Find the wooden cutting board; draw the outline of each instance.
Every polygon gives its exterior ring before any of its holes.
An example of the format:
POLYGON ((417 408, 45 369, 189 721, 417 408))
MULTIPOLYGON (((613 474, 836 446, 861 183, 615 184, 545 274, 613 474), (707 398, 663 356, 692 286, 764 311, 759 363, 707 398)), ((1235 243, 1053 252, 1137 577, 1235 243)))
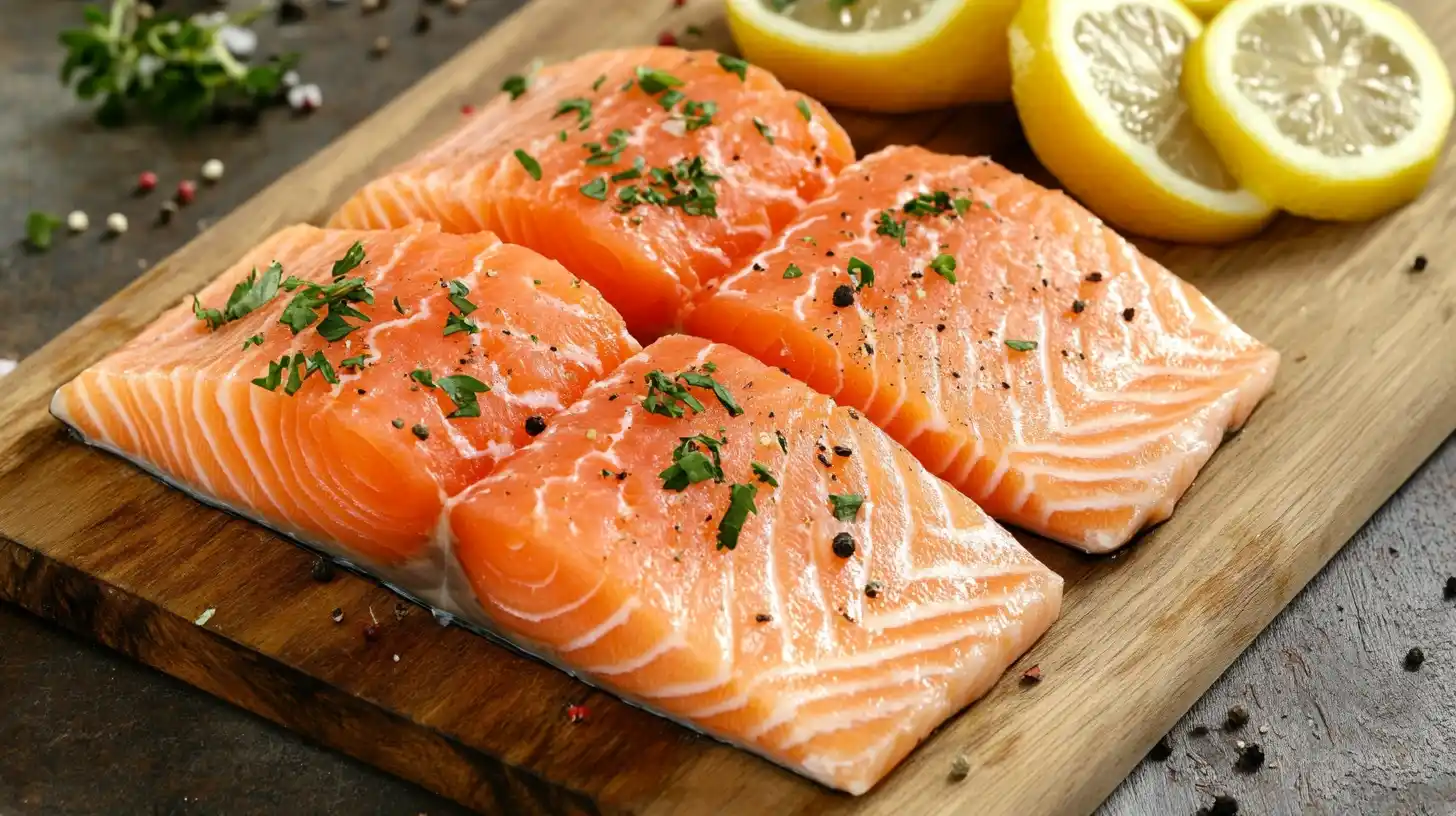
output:
MULTIPOLYGON (((360 184, 420 148, 456 121, 461 102, 486 100, 503 78, 538 57, 551 62, 599 47, 651 42, 664 28, 705 27, 704 45, 728 45, 718 6, 703 0, 680 12, 660 3, 535 0, 400 98, 176 253, 19 366, 0 397, 0 597, 351 755, 479 809, 514 812, 639 812, 1067 814, 1090 811, 1342 544, 1456 426, 1456 263, 1440 238, 1452 228, 1456 178, 1448 161, 1422 200, 1375 224, 1341 226, 1282 219, 1260 238, 1229 249, 1144 247, 1202 289, 1244 327, 1286 354, 1275 393, 1213 459, 1170 521, 1115 558, 1092 559, 1032 539, 1026 543, 1068 579, 1064 616, 988 697, 938 731, 874 791, 858 799, 835 793, 581 685, 564 674, 457 628, 445 628, 372 582, 352 575, 319 584, 309 578, 312 556, 265 530, 200 505, 124 463, 71 441, 45 410, 51 391, 224 269, 264 236, 293 221, 319 222, 360 184), (947 772, 959 753, 971 760, 968 779, 949 782, 947 772), (1036 686, 1016 681, 1034 663, 1045 678, 1036 686), (586 722, 568 723, 569 704, 588 706, 586 722), (361 636, 372 615, 380 624, 376 643, 361 636), (1431 268, 1414 274, 1411 260, 1428 253, 1431 268)), ((1048 182, 1030 160, 1008 107, 992 107, 893 119, 847 114, 842 118, 861 154, 895 142, 922 143, 946 152, 985 153, 1048 182)), ((1456 7, 1443 0, 1404 1, 1450 60, 1456 50, 1456 7)))

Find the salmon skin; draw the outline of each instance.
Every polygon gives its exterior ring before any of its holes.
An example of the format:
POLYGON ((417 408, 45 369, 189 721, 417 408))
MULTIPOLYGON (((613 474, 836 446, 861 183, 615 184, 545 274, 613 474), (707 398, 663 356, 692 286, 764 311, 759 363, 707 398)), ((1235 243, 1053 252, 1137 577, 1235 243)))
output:
POLYGON ((715 283, 686 322, 690 331, 740 348, 864 413, 995 518, 1093 553, 1113 551, 1147 526, 1165 519, 1227 432, 1239 428, 1272 385, 1279 354, 1243 332, 1196 290, 1148 258, 1061 192, 1049 191, 987 160, 947 156, 912 147, 892 147, 845 169, 832 187, 744 269, 715 283))
POLYGON ((189 301, 169 310, 131 342, 85 371, 55 393, 50 411, 89 442, 131 460, 204 501, 233 511, 364 569, 449 612, 460 606, 449 595, 445 503, 530 439, 528 418, 548 418, 639 348, 616 313, 590 286, 531 250, 500 243, 493 235, 451 236, 429 224, 393 231, 361 232, 294 226, 273 235, 189 301))
POLYGON ((854 155, 846 133, 816 101, 786 90, 768 73, 710 52, 661 47, 595 52, 524 78, 515 98, 503 93, 433 146, 360 190, 332 219, 333 227, 394 228, 419 220, 439 222, 447 232, 467 233, 486 229, 557 260, 595 286, 622 313, 635 336, 649 340, 679 325, 681 311, 704 283, 733 270, 798 213, 854 155))
POLYGON ((468 615, 519 647, 644 707, 751 751, 829 786, 857 794, 868 790, 936 726, 983 693, 1059 614, 1062 580, 1035 560, 973 503, 922 468, 911 455, 858 413, 732 348, 683 335, 661 339, 589 388, 579 402, 552 418, 548 430, 455 500, 450 516, 459 566, 482 606, 468 615))

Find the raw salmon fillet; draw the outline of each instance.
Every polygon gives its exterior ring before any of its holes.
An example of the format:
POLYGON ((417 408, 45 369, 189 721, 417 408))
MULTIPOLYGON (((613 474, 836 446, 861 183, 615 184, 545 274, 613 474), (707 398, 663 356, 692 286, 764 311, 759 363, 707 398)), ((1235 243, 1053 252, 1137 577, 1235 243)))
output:
POLYGON ((893 147, 846 168, 832 187, 744 269, 717 282, 687 321, 690 332, 737 346, 862 412, 912 451, 924 465, 966 493, 993 517, 1093 553, 1117 549, 1144 527, 1165 519, 1227 432, 1239 428, 1271 386, 1279 355, 1242 331, 1196 290, 1148 258, 1068 197, 1041 187, 987 160, 946 156, 911 147, 893 147))
POLYGON ((921 467, 912 456, 859 414, 729 347, 681 335, 661 339, 589 388, 581 400, 552 419, 549 430, 459 497, 451 514, 457 556, 491 629, 542 658, 651 710, 766 757, 830 786, 858 794, 868 790, 936 726, 983 693, 1059 614, 1062 580, 1031 557, 975 505, 921 467), (684 389, 703 410, 678 403, 648 391, 650 378, 670 385, 701 377, 684 389), (721 482, 701 470, 693 484, 683 476, 721 455, 721 482))
POLYGON ((591 282, 624 316, 634 335, 651 339, 679 325, 681 309, 704 283, 732 270, 796 215, 854 155, 846 133, 816 101, 784 89, 768 72, 730 61, 725 68, 715 52, 658 47, 592 53, 536 73, 516 100, 503 93, 437 144, 365 187, 334 216, 332 226, 356 228, 397 227, 418 220, 437 221, 448 232, 496 231, 504 240, 534 248, 591 282), (673 171, 672 180, 652 174, 673 171))
POLYGON ((51 412, 93 444, 111 450, 199 497, 388 576, 434 602, 442 601, 407 576, 435 581, 445 560, 442 533, 445 501, 490 472, 498 461, 528 440, 527 417, 549 417, 638 348, 619 316, 593 289, 557 264, 521 247, 502 244, 491 234, 444 235, 432 224, 393 231, 359 232, 296 226, 277 232, 198 294, 199 309, 223 309, 235 287, 256 271, 256 293, 277 260, 285 286, 251 312, 210 330, 189 301, 169 310, 126 346, 84 371, 54 395, 51 412), (305 289, 285 290, 292 277, 320 284, 357 279, 372 289, 373 304, 357 300, 350 305, 370 320, 343 318, 358 328, 333 343, 324 339, 332 320, 320 308, 317 321, 296 334, 279 319, 305 289), (279 371, 271 390, 251 380, 266 377, 283 355, 322 353, 338 383, 327 382, 322 367, 309 373, 290 397, 287 370, 279 371), (491 390, 473 395, 479 416, 446 417, 462 406, 446 392, 453 375, 470 376, 491 390), (331 273, 358 241, 363 262, 336 280, 331 273), (479 330, 445 334, 448 325, 463 318, 479 330), (367 354, 361 369, 344 362, 367 354))

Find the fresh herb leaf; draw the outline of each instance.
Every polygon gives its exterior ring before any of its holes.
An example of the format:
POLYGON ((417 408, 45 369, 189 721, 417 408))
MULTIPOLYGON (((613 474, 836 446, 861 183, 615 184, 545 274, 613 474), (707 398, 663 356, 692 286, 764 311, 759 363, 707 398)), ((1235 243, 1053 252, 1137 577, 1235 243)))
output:
POLYGON ((663 488, 680 492, 692 484, 711 479, 721 482, 725 479, 721 464, 721 440, 702 434, 680 438, 680 444, 674 448, 672 455, 674 464, 658 474, 663 480, 663 488), (702 453, 698 446, 708 449, 708 456, 702 453))
POLYGON ((554 118, 571 113, 576 113, 578 117, 578 129, 584 131, 589 127, 593 119, 592 104, 590 100, 583 98, 570 98, 561 101, 553 117, 554 118))
POLYGON ((803 274, 802 270, 797 265, 790 263, 784 272, 782 277, 785 279, 800 278, 803 274))
POLYGON ((949 193, 942 191, 935 191, 930 193, 922 193, 912 198, 903 205, 903 209, 906 213, 916 216, 931 216, 949 212, 954 210, 959 212, 958 208, 952 201, 949 193))
POLYGON ((856 257, 851 257, 848 263, 848 272, 850 276, 856 283, 856 291, 863 288, 873 285, 875 278, 873 267, 864 261, 856 257))
POLYGON ((605 179, 600 177, 580 187, 579 191, 587 197, 599 201, 605 201, 607 196, 608 187, 605 179))
POLYGON ((667 111, 671 112, 677 104, 685 99, 685 94, 676 90, 667 90, 658 97, 657 101, 660 107, 667 111))
POLYGON ((972 207, 972 202, 969 198, 959 197, 953 200, 953 206, 958 216, 962 216, 972 207))
POLYGON ((344 369, 350 368, 357 369, 362 369, 371 355, 367 353, 363 353, 346 358, 340 361, 339 368, 344 369))
POLYGON ((477 398, 477 394, 490 392, 489 386, 468 375, 459 374, 442 377, 438 382, 438 386, 455 405, 455 410, 446 415, 446 419, 479 417, 481 413, 477 398))
POLYGON ((317 310, 327 309, 327 314, 317 328, 319 333, 331 342, 339 340, 360 326, 346 322, 348 317, 368 322, 370 318, 352 307, 351 303, 373 304, 373 293, 362 278, 347 278, 325 285, 320 285, 290 276, 282 285, 283 289, 290 292, 299 290, 285 307, 279 321, 290 328, 295 336, 318 320, 317 310))
POLYGON ((683 111, 685 130, 691 132, 711 125, 718 108, 715 102, 690 100, 684 104, 683 111))
POLYGON ((812 121, 812 111, 809 105, 805 99, 801 98, 796 102, 796 107, 805 120, 806 121, 812 121))
POLYGON ((415 381, 426 388, 434 389, 436 386, 431 374, 428 370, 416 368, 409 376, 415 381))
POLYGON ((1032 341, 1008 339, 1004 343, 1013 350, 1024 352, 1035 350, 1038 346, 1038 341, 1032 341))
POLYGON ((704 409, 703 404, 690 394, 685 387, 659 370, 652 370, 645 377, 648 387, 648 392, 641 406, 650 413, 672 418, 681 418, 684 414, 683 405, 700 414, 704 409))
POLYGON ((34 249, 38 251, 45 251, 49 249, 53 242, 54 233, 63 223, 61 219, 51 214, 39 211, 31 211, 27 217, 25 226, 27 243, 34 249))
POLYGON ((447 282, 448 300, 463 315, 468 315, 476 311, 477 306, 466 297, 471 291, 463 281, 458 279, 447 282))
POLYGON ((501 91, 510 95, 512 102, 521 96, 526 93, 529 83, 528 77, 521 75, 511 75, 506 78, 501 86, 501 91))
POLYGON ((701 370, 710 373, 716 372, 718 368, 717 364, 712 361, 707 361, 700 365, 701 370))
POLYGON ((245 339, 242 348, 245 350, 253 345, 261 346, 265 340, 264 335, 260 333, 251 336, 245 339))
POLYGON ((777 441, 782 451, 786 454, 788 453, 788 448, 786 436, 780 431, 775 431, 777 441))
POLYGON ((642 156, 638 156, 634 161, 632 168, 614 174, 610 177, 612 182, 618 182, 639 179, 645 166, 645 161, 642 156))
POLYGON ((730 488, 730 502, 720 521, 717 538, 717 548, 732 550, 736 548, 742 529, 749 513, 756 513, 755 499, 757 492, 756 486, 749 484, 733 484, 730 488))
POLYGON ((465 333, 472 334, 479 333, 480 330, 477 324, 468 318, 455 313, 450 313, 447 317, 443 332, 443 336, 449 336, 458 333, 465 333))
POLYGON ((596 79, 591 87, 593 91, 597 91, 603 85, 607 78, 606 74, 602 74, 596 79))
POLYGON ((775 488, 780 487, 779 483, 766 466, 755 461, 751 463, 751 469, 760 481, 766 483, 775 488))
POLYGON ((829 499, 834 517, 838 520, 844 522, 851 522, 855 520, 859 511, 865 500, 863 495, 856 494, 829 494, 829 499))
MULTIPOLYGON (((334 262, 331 272, 331 277, 336 281, 342 278, 362 264, 366 257, 364 247, 361 241, 357 241, 352 244, 343 257, 334 262)), ((281 266, 279 270, 281 275, 281 266)))
POLYGON ((563 129, 559 131, 557 135, 558 141, 563 143, 568 140, 568 136, 567 131, 563 129))
POLYGON ((737 75, 741 81, 746 81, 746 75, 749 63, 743 59, 720 54, 717 59, 717 63, 726 71, 737 75))
POLYGON ((897 240, 902 247, 907 245, 906 230, 907 219, 896 221, 888 209, 879 214, 878 221, 877 234, 886 236, 897 240))
POLYGON ((537 181, 540 181, 542 177, 542 170, 538 161, 524 150, 517 148, 514 152, 514 156, 532 178, 537 181))
MULTIPOLYGON (((317 370, 326 382, 337 385, 340 381, 333 367, 326 358, 324 353, 321 349, 307 359, 307 365, 305 379, 317 370)), ((294 355, 296 360, 299 355, 294 355)))
POLYGON ((730 416, 736 417, 744 413, 744 409, 739 405, 726 388, 713 377, 709 375, 692 372, 684 372, 678 375, 678 379, 691 386, 701 388, 710 389, 718 400, 728 412, 730 416))
POLYGON ((771 145, 774 145, 775 140, 771 130, 759 117, 754 117, 752 121, 755 127, 763 138, 771 145))
POLYGON ((635 71, 638 86, 647 94, 654 95, 670 88, 680 87, 684 84, 682 80, 664 71, 643 66, 638 66, 635 71))
POLYGON ((221 311, 216 309, 211 309, 202 307, 198 298, 194 294, 193 299, 193 312, 195 317, 199 320, 204 321, 209 330, 214 330, 220 327, 225 322, 221 311))
POLYGON ((930 269, 943 277, 948 281, 953 284, 957 283, 957 278, 955 272, 957 265, 956 259, 952 255, 943 253, 938 255, 930 264, 930 269))
POLYGON ((289 364, 291 359, 289 355, 284 355, 277 361, 270 361, 268 365, 268 371, 266 375, 250 380, 253 384, 271 392, 276 390, 282 382, 282 373, 289 364))

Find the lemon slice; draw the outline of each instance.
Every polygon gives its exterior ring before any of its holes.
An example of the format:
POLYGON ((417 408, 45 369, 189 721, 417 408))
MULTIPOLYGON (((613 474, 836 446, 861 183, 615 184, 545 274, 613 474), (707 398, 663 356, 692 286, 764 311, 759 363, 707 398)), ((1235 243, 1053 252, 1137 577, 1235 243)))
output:
POLYGON ((1275 210, 1238 184, 1192 121, 1178 87, 1185 50, 1200 35, 1201 22, 1176 0, 1025 0, 1010 29, 1014 100, 1029 144, 1041 161, 1072 194, 1105 220, 1137 234, 1169 240, 1208 243, 1232 240, 1257 232, 1272 216, 1275 210))
POLYGON ((1182 0, 1183 4, 1189 9, 1205 21, 1212 19, 1220 10, 1230 2, 1230 0, 1182 0))
POLYGON ((975 101, 1005 101, 1011 94, 1005 30, 1020 0, 727 0, 727 18, 734 39, 744 58, 776 74, 782 81, 829 104, 880 112, 905 112, 927 110, 975 101))
POLYGON ((1452 118, 1453 104, 1450 75, 1431 43, 1404 11, 1378 0, 1234 0, 1213 22, 1188 57, 1184 89, 1195 117, 1235 176, 1263 197, 1292 212, 1310 217, 1335 220, 1360 220, 1375 217, 1418 196, 1434 170, 1452 118))

